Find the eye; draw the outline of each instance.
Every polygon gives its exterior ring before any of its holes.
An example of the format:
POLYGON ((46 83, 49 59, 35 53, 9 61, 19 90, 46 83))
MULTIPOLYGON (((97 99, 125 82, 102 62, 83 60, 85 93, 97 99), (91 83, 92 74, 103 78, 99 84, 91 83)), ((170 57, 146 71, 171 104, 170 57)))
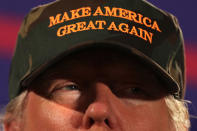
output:
POLYGON ((79 86, 77 84, 70 82, 69 83, 65 83, 57 85, 54 89, 53 92, 56 91, 62 90, 63 91, 70 91, 79 90, 79 86))
POLYGON ((122 89, 121 93, 123 93, 121 94, 129 97, 138 96, 144 95, 144 92, 141 88, 137 87, 129 87, 122 89))
POLYGON ((75 91, 79 92, 80 90, 79 85, 71 81, 66 81, 68 80, 64 81, 66 80, 59 80, 57 81, 58 82, 54 81, 54 85, 51 87, 53 87, 50 92, 49 94, 49 98, 54 95, 66 93, 69 94, 67 93, 77 92, 75 91))
POLYGON ((60 87, 60 89, 65 90, 79 90, 78 86, 74 84, 69 84, 71 85, 65 85, 62 87, 60 87))
POLYGON ((143 90, 138 87, 131 87, 133 88, 128 88, 127 91, 132 94, 139 94, 143 93, 143 90))
POLYGON ((73 108, 80 97, 81 95, 81 90, 78 85, 79 84, 77 84, 73 82, 67 81, 63 81, 54 85, 52 90, 48 98, 59 104, 64 105, 68 107, 72 107, 73 108))
POLYGON ((120 87, 117 91, 116 93, 119 97, 124 98, 145 98, 149 96, 147 92, 141 87, 133 85, 124 85, 126 86, 122 86, 122 88, 120 87))

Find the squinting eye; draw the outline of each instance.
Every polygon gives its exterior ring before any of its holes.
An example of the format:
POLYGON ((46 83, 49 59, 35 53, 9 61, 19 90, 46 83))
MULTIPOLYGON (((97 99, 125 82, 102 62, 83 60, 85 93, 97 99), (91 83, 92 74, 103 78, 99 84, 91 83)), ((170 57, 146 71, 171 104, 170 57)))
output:
POLYGON ((52 93, 54 92, 61 91, 71 91, 80 90, 78 85, 72 82, 64 82, 66 83, 61 83, 56 85, 53 90, 52 93))
POLYGON ((146 98, 150 97, 150 96, 147 91, 146 91, 143 89, 139 87, 132 87, 125 90, 125 96, 126 94, 129 98, 129 96, 135 98, 146 98))
POLYGON ((128 88, 121 90, 123 91, 120 91, 122 95, 131 96, 135 96, 142 95, 144 93, 143 90, 137 87, 126 87, 128 88))
POLYGON ((75 103, 77 102, 81 95, 81 90, 78 85, 72 82, 68 81, 63 81, 63 82, 58 84, 54 86, 54 88, 48 97, 49 99, 54 101, 55 102, 59 104, 64 105, 70 108, 74 108, 75 107, 75 103))
POLYGON ((143 93, 143 90, 139 88, 135 87, 133 88, 129 88, 130 93, 134 94, 138 94, 143 93))
POLYGON ((141 87, 132 86, 128 86, 126 87, 125 87, 121 89, 120 89, 116 92, 117 96, 121 97, 134 98, 141 98, 148 97, 148 96, 147 92, 142 89, 141 87))
POLYGON ((60 85, 56 88, 55 88, 53 92, 58 90, 61 91, 59 90, 66 91, 70 91, 79 90, 79 89, 78 85, 74 84, 62 84, 64 85, 60 85))
POLYGON ((69 85, 65 85, 59 89, 70 90, 79 90, 78 86, 73 84, 69 85))

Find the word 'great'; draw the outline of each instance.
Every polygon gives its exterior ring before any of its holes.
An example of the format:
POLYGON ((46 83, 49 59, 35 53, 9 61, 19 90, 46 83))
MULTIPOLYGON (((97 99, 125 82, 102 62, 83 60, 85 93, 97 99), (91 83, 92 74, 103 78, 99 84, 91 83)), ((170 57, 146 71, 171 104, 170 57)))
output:
MULTIPOLYGON (((57 32, 57 36, 61 37, 71 33, 73 32, 77 32, 91 30, 100 30, 104 29, 104 25, 106 25, 106 21, 102 20, 100 21, 98 20, 94 22, 93 21, 89 21, 89 23, 85 22, 79 22, 72 24, 63 26, 59 28, 57 32)), ((105 29, 109 30, 118 31, 132 35, 133 35, 140 38, 146 40, 144 41, 149 41, 149 43, 153 43, 152 42, 153 33, 147 31, 142 29, 143 28, 137 28, 134 26, 133 26, 130 28, 128 24, 124 23, 120 23, 119 25, 116 25, 115 22, 113 22, 105 29)))
MULTIPOLYGON (((142 14, 138 13, 125 9, 113 7, 111 8, 107 6, 106 5, 103 9, 99 6, 94 10, 93 11, 91 7, 84 7, 73 10, 71 10, 68 12, 60 13, 55 16, 50 16, 49 18, 50 22, 48 27, 50 28, 58 24, 64 23, 64 22, 84 17, 97 16, 115 17, 125 19, 133 22, 139 24, 143 25, 146 27, 159 32, 163 32, 160 29, 156 20, 153 20, 148 17, 143 16, 142 14)), ((57 36, 61 37, 65 35, 69 34, 73 32, 84 31, 88 30, 105 29, 109 30, 118 31, 132 35, 134 35, 147 41, 147 39, 151 45, 152 41, 153 33, 149 32, 148 31, 141 28, 138 28, 134 26, 133 27, 129 27, 127 23, 121 23, 117 24, 113 21, 109 23, 106 22, 108 21, 102 20, 98 20, 96 21, 82 22, 72 23, 74 24, 67 25, 60 27, 57 31, 57 36), (104 26, 108 25, 107 26, 107 27, 104 26)))

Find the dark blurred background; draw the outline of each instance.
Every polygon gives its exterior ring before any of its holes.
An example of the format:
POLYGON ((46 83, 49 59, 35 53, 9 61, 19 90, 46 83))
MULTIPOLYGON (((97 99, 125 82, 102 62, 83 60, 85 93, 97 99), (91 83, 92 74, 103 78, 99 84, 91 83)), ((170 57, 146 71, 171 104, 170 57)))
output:
MULTIPOLYGON (((195 118, 197 115, 197 68, 197 60, 196 62, 197 56, 197 14, 196 16, 197 10, 197 0, 187 0, 189 1, 181 0, 164 0, 160 1, 154 0, 148 0, 152 3, 158 7, 175 15, 178 19, 181 27, 182 27, 183 33, 185 40, 186 54, 187 76, 187 89, 185 98, 193 103, 188 104, 192 124, 191 131, 197 131, 197 118, 195 118)), ((8 80, 9 70, 11 59, 13 54, 18 31, 24 16, 28 13, 31 8, 41 4, 47 3, 55 0, 1 0, 0 5, 0 108, 2 108, 9 102, 8 95, 8 80)))

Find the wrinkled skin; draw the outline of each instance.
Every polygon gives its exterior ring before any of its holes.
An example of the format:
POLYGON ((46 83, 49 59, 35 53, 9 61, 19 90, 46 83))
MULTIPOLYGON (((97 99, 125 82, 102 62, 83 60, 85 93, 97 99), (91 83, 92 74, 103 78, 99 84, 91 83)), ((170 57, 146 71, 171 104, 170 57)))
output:
MULTIPOLYGON (((12 124, 18 126, 17 130, 30 131, 111 131, 175 131, 172 124, 164 98, 168 94, 162 81, 158 79, 156 75, 146 66, 131 56, 123 56, 120 52, 104 50, 102 52, 95 50, 95 51, 76 54, 63 59, 62 61, 50 68, 34 80, 30 86, 28 95, 26 100, 26 104, 22 120, 16 124, 12 124)), ((12 129, 10 126, 6 129, 12 129)))

